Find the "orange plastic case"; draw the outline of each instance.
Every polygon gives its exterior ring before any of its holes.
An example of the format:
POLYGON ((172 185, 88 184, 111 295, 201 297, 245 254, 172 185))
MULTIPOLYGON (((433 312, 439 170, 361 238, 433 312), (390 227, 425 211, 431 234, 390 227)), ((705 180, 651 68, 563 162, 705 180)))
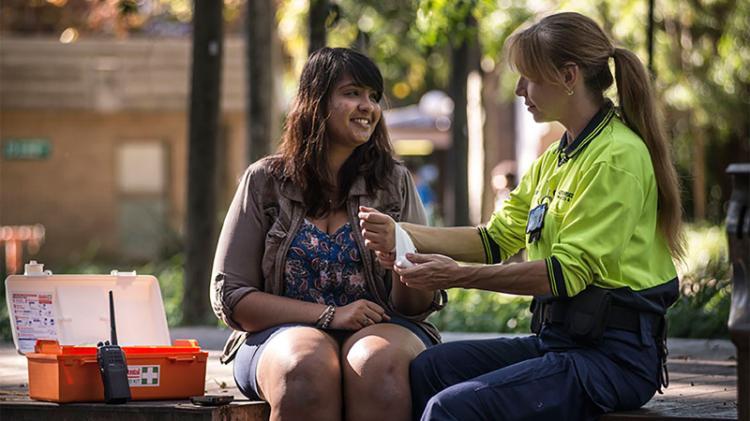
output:
MULTIPOLYGON (((174 346, 153 346, 123 347, 128 367, 128 379, 133 400, 183 399, 192 396, 203 395, 207 356, 207 352, 201 352, 196 340, 176 340, 174 346)), ((103 388, 96 357, 96 347, 61 346, 57 341, 38 340, 34 353, 27 354, 29 378, 29 394, 32 399, 62 403, 75 402, 95 402, 104 400, 103 388)))
MULTIPOLYGON (((204 380, 206 376, 206 361, 209 353, 201 351, 196 340, 176 340, 174 346, 123 346, 128 366, 128 381, 130 385, 130 393, 133 400, 166 399, 182 399, 192 396, 203 395, 204 380)), ((104 390, 96 358, 96 347, 61 346, 57 341, 38 340, 34 352, 26 354, 29 364, 29 395, 32 399, 55 402, 98 402, 104 400, 104 390)))
POLYGON ((27 356, 29 381, 29 394, 32 399, 62 403, 77 402, 98 402, 104 400, 103 387, 96 356, 97 347, 89 345, 110 338, 107 291, 114 290, 115 308, 119 343, 125 354, 132 400, 152 400, 181 399, 204 394, 207 352, 202 352, 196 340, 175 340, 171 347, 158 281, 152 276, 137 275, 133 272, 114 272, 110 275, 53 275, 38 265, 37 270, 28 271, 23 275, 12 275, 6 279, 6 297, 12 325, 13 338, 18 352, 27 356))

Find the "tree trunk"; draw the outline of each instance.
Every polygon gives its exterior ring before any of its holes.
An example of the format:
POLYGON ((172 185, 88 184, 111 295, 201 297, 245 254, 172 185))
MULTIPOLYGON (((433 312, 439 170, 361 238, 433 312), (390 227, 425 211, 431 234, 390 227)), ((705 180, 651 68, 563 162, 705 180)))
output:
POLYGON ((215 202, 216 147, 219 128, 223 25, 222 11, 223 3, 210 0, 195 0, 194 14, 192 77, 189 122, 188 183, 186 235, 185 281, 183 303, 183 324, 202 324, 210 321, 209 298, 207 293, 215 242, 215 202))
POLYGON ((654 14, 655 0, 648 0, 648 13, 647 36, 647 40, 648 68, 651 77, 655 80, 655 73, 653 56, 654 44, 654 14))
POLYGON ((492 71, 484 74, 483 93, 483 102, 486 115, 484 131, 484 143, 485 155, 484 172, 485 185, 482 203, 482 222, 488 221, 496 206, 496 193, 492 183, 492 172, 498 164, 504 163, 506 173, 514 169, 516 157, 515 138, 515 120, 513 102, 504 102, 499 95, 503 64, 497 63, 492 71))
POLYGON ((316 50, 326 46, 326 22, 329 10, 329 0, 310 0, 308 21, 309 33, 309 38, 308 55, 312 54, 316 50))
MULTIPOLYGON (((468 176, 468 128, 467 105, 467 79, 470 72, 478 67, 478 52, 476 36, 473 31, 467 31, 466 39, 460 45, 452 47, 451 56, 451 72, 449 84, 450 95, 454 102, 452 129, 452 145, 447 164, 447 178, 453 187, 448 189, 444 204, 446 226, 457 226, 469 225, 468 176)), ((467 18, 467 26, 477 26, 474 19, 470 14, 467 18)))
POLYGON ((275 128, 274 73, 274 57, 273 50, 276 40, 274 36, 275 24, 275 6, 273 0, 253 0, 247 2, 246 30, 247 100, 247 155, 249 164, 271 153, 275 133, 275 128))
POLYGON ((705 220, 706 216, 706 176, 705 171, 706 167, 705 148, 705 129, 698 127, 693 127, 692 158, 692 186, 693 216, 695 221, 698 222, 705 220))

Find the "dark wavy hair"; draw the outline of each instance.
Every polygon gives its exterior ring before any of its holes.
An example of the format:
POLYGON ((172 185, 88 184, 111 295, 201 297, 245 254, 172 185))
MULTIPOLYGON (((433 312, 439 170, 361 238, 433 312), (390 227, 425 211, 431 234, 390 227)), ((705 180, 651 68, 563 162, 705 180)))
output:
POLYGON ((327 158, 329 147, 326 125, 329 115, 328 104, 331 92, 339 80, 347 74, 358 84, 373 89, 379 102, 383 95, 383 78, 378 68, 368 57, 354 50, 345 48, 321 48, 311 55, 303 68, 297 93, 285 122, 281 145, 272 164, 272 172, 296 184, 301 188, 308 216, 319 217, 343 206, 353 183, 359 174, 364 177, 369 195, 384 187, 384 181, 393 169, 395 162, 392 153, 392 147, 382 115, 369 140, 356 148, 340 168, 335 184, 328 171, 327 158))

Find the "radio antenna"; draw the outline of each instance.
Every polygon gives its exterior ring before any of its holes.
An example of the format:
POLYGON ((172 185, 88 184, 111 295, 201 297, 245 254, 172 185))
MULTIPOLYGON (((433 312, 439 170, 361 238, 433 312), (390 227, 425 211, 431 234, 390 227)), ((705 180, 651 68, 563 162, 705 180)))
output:
POLYGON ((110 289, 109 294, 109 304, 111 331, 111 345, 117 345, 117 338, 116 327, 115 316, 113 296, 113 293, 110 289))

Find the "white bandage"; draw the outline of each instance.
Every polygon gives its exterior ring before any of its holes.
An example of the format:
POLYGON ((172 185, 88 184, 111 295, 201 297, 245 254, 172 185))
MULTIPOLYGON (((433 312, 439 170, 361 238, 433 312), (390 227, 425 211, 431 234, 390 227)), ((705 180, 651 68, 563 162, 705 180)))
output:
POLYGON ((416 253, 416 249, 409 234, 397 224, 395 228, 396 252, 396 257, 395 264, 400 267, 405 268, 412 267, 413 263, 408 260, 405 256, 408 253, 416 253))

